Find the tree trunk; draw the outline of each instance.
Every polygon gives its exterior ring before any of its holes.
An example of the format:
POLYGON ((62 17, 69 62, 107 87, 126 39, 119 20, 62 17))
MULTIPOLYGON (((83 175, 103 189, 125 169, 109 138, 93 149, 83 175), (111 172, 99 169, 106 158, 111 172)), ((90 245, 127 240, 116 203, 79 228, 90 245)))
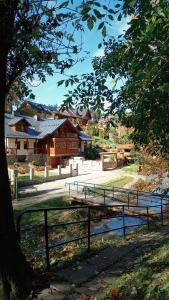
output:
POLYGON ((21 251, 20 246, 18 242, 14 223, 13 212, 10 187, 8 175, 5 147, 4 121, 5 107, 5 102, 7 91, 6 87, 7 85, 7 57, 12 37, 14 17, 13 8, 17 1, 2 1, 0 4, 0 18, 1 22, 0 35, 0 51, 1 55, 0 64, 0 299, 5 300, 23 300, 27 299, 31 288, 31 270, 26 261, 24 256, 21 251))
POLYGON ((15 300, 13 299, 22 300, 27 299, 28 294, 29 295, 31 287, 31 274, 30 269, 26 262, 25 258, 22 253, 19 244, 17 240, 16 232, 14 222, 11 195, 9 180, 8 176, 6 155, 5 151, 4 128, 4 113, 5 103, 1 89, 0 94, 0 129, 1 127, 0 134, 0 242, 1 246, 0 247, 1 251, 0 258, 0 268, 1 284, 0 299, 7 300, 5 299, 15 300))

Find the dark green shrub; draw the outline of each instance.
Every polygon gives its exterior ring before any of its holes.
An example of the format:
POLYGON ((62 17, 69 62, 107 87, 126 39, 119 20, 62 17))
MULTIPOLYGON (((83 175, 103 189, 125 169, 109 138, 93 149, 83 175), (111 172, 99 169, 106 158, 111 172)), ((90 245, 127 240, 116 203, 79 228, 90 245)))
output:
POLYGON ((99 153, 103 151, 103 149, 98 146, 95 146, 91 145, 89 146, 85 149, 84 154, 85 159, 96 160, 94 159, 99 159, 100 157, 99 153))

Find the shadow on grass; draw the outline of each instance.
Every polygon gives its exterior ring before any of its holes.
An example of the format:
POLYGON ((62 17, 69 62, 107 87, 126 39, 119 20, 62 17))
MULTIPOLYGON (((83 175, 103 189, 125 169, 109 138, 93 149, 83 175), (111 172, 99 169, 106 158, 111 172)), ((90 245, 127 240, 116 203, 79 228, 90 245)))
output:
POLYGON ((19 199, 17 200, 22 200, 22 198, 33 197, 33 196, 44 195, 44 194, 52 191, 56 191, 56 193, 60 190, 62 190, 62 188, 55 188, 53 189, 49 189, 45 190, 45 189, 40 191, 36 190, 31 192, 25 193, 19 192, 19 199))
MULTIPOLYGON (((153 254, 158 256, 161 251, 161 249, 167 247, 169 250, 169 243, 166 236, 158 234, 158 236, 155 231, 153 232, 145 233, 130 239, 128 243, 120 242, 112 245, 96 253, 86 257, 84 256, 83 260, 78 265, 78 269, 76 262, 61 270, 57 271, 53 269, 52 274, 52 278, 50 278, 50 273, 45 283, 42 288, 48 288, 52 280, 63 283, 66 282, 83 287, 83 283, 86 287, 86 283, 94 279, 98 282, 100 281, 107 289, 107 295, 109 295, 102 299, 111 300, 111 295, 108 291, 112 291, 113 288, 119 292, 120 283, 122 287, 120 290, 124 291, 124 295, 117 298, 122 300, 136 299, 140 300, 144 298, 149 287, 149 285, 153 285, 154 281, 157 280, 157 277, 161 279, 159 272, 165 272, 167 268, 168 260, 165 262, 167 256, 167 252, 163 260, 163 265, 152 261, 152 270, 148 269, 144 270, 144 268, 150 266, 153 254), (138 285, 139 283, 142 290, 138 289, 138 293, 134 299, 131 294, 132 288, 138 285), (140 278, 137 272, 141 273, 140 278), (132 275, 130 281, 130 274, 134 274, 132 275), (112 283, 110 282, 112 277, 112 283), (117 284, 115 283, 117 278, 117 284)), ((159 296, 156 289, 156 297, 148 298, 146 299, 169 299, 159 296)), ((79 299, 77 298, 73 298, 74 294, 69 297, 68 294, 66 300, 73 299, 79 299)), ((97 296, 99 292, 99 287, 97 287, 97 296)), ((103 287, 100 287, 100 292, 102 292, 103 287)), ((91 295, 89 294, 86 293, 86 297, 91 295)), ((163 252, 162 256, 164 256, 163 252)))

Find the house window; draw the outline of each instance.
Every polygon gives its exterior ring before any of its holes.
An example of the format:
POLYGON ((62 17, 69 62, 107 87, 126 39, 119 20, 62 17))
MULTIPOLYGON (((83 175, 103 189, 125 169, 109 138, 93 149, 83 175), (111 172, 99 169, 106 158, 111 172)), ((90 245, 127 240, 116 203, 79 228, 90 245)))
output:
POLYGON ((28 145, 29 147, 28 142, 28 141, 24 141, 24 149, 28 149, 28 145))
POLYGON ((18 150, 20 150, 20 141, 17 141, 16 144, 18 150))

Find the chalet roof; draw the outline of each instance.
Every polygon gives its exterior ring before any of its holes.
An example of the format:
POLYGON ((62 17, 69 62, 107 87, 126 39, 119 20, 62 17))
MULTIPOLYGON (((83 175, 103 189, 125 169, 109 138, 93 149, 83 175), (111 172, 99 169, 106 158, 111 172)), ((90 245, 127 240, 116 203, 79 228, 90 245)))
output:
POLYGON ((35 118, 28 116, 24 116, 20 115, 14 116, 11 114, 7 114, 6 112, 5 117, 5 136, 11 138, 15 138, 38 139, 42 139, 51 134, 66 122, 69 122, 72 127, 79 132, 79 138, 83 141, 90 141, 93 139, 83 131, 79 131, 71 122, 66 119, 53 120, 51 119, 45 119, 39 118, 37 121, 35 118), (15 124, 22 120, 26 121, 29 125, 27 131, 28 132, 15 131, 11 128, 11 124, 15 124))
POLYGON ((40 133, 38 137, 40 139, 42 139, 46 137, 46 136, 51 134, 56 130, 64 123, 65 123, 66 119, 61 119, 59 120, 45 120, 42 122, 40 124, 39 128, 41 132, 40 133))
POLYGON ((52 110, 47 106, 43 104, 41 104, 28 100, 26 100, 26 102, 25 100, 21 106, 21 108, 24 103, 28 103, 32 108, 33 109, 37 111, 39 113, 44 113, 52 115, 50 114, 52 114, 52 110))
POLYGON ((92 138, 83 131, 80 131, 80 136, 79 136, 82 141, 92 141, 92 138))
POLYGON ((66 110, 62 110, 55 112, 57 113, 64 116, 69 117, 77 118, 75 117, 77 117, 75 113, 70 109, 66 110))
POLYGON ((48 135, 51 134, 65 122, 67 121, 67 119, 55 120, 42 119, 36 120, 33 117, 25 116, 24 117, 20 115, 14 117, 13 115, 9 114, 5 114, 5 135, 6 137, 21 138, 33 138, 42 139, 48 135), (14 122, 18 122, 24 119, 27 123, 28 122, 30 126, 28 128, 27 132, 15 131, 11 128, 11 124, 17 124, 14 122))
POLYGON ((18 124, 17 123, 21 121, 25 121, 30 127, 31 124, 23 117, 15 117, 9 121, 8 124, 11 126, 18 124))
MULTIPOLYGON (((6 137, 17 138, 33 138, 38 135, 37 134, 35 129, 28 127, 28 128, 27 132, 15 131, 11 128, 11 125, 15 124, 20 121, 23 120, 23 116, 19 116, 15 117, 11 114, 5 114, 5 135, 6 137)), ((30 123, 29 120, 28 122, 30 123)))
POLYGON ((85 118, 88 111, 91 113, 91 110, 87 109, 83 109, 75 108, 77 109, 72 108, 70 109, 57 111, 57 112, 55 113, 60 114, 67 117, 80 118, 85 118))

